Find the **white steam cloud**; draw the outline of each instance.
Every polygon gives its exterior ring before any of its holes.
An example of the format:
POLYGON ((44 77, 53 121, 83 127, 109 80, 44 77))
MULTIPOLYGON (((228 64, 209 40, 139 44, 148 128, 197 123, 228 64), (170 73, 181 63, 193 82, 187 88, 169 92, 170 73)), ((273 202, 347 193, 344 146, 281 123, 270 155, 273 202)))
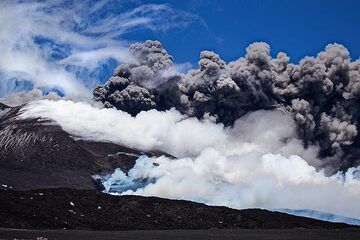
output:
POLYGON ((359 176, 360 168, 349 168, 346 173, 338 173, 329 177, 321 170, 316 170, 311 164, 317 161, 317 148, 304 148, 301 141, 297 136, 293 118, 279 110, 266 111, 262 110, 248 114, 236 121, 233 127, 228 127, 205 120, 186 117, 173 109, 163 112, 153 110, 139 113, 135 118, 124 112, 113 109, 101 109, 82 102, 40 100, 27 105, 19 117, 24 118, 40 117, 53 120, 66 131, 77 137, 118 143, 146 150, 158 149, 178 157, 174 160, 164 156, 150 159, 146 157, 139 158, 134 168, 126 175, 118 170, 108 178, 108 184, 115 182, 134 185, 137 180, 150 179, 149 183, 136 189, 126 191, 122 194, 153 195, 163 197, 198 201, 213 205, 224 205, 236 208, 258 207, 265 208, 279 208, 310 209, 353 217, 360 218, 360 181, 359 176))

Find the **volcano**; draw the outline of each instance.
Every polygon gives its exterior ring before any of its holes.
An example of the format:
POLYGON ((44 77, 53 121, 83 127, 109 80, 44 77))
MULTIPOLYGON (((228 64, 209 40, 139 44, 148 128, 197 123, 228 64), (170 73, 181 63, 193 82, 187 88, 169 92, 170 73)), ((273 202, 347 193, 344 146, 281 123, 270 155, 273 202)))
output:
POLYGON ((146 229, 208 229, 213 228, 226 229, 249 228, 277 228, 281 229, 302 228, 333 229, 355 227, 341 223, 333 223, 275 212, 260 209, 236 210, 224 207, 209 206, 188 201, 136 196, 114 196, 102 193, 102 185, 92 177, 96 175, 105 175, 119 168, 126 173, 134 166, 136 159, 142 155, 153 156, 170 155, 159 151, 145 151, 107 142, 90 141, 81 139, 64 131, 61 126, 52 121, 40 118, 26 119, 18 118, 24 106, 11 108, 1 104, 2 110, 9 110, 0 117, 0 182, 1 186, 0 197, 1 206, 0 221, 0 226, 8 228, 49 229, 125 230, 146 229))

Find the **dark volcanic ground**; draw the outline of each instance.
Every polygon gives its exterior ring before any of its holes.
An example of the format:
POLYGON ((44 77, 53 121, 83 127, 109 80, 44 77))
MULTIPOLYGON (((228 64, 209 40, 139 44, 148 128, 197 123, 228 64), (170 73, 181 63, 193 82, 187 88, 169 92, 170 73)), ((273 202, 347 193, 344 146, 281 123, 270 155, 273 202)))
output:
POLYGON ((222 229, 200 230, 157 230, 135 231, 92 231, 70 230, 44 231, 26 230, 0 229, 0 239, 39 239, 43 240, 47 239, 72 240, 116 240, 120 239, 133 240, 202 240, 285 240, 356 240, 360 239, 360 231, 348 229, 338 230, 301 229, 250 229, 252 230, 246 229, 226 230, 222 229))
POLYGON ((351 226, 340 223, 333 223, 307 218, 294 216, 282 213, 256 209, 237 210, 224 207, 213 207, 198 203, 187 201, 166 199, 154 197, 128 196, 116 196, 100 193, 95 190, 80 190, 60 188, 25 191, 0 190, 0 226, 4 228, 45 229, 70 229, 93 230, 134 230, 147 229, 151 230, 162 229, 232 229, 236 228, 259 229, 269 229, 273 228, 282 229, 309 228, 314 229, 336 229, 351 228, 351 226))

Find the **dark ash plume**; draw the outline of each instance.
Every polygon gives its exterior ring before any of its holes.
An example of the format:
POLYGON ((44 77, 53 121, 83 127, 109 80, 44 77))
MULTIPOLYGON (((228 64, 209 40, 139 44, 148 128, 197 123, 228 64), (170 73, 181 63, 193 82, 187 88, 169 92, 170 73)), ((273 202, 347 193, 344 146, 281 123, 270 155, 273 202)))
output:
POLYGON ((144 43, 138 43, 131 45, 129 50, 136 60, 136 63, 120 65, 105 85, 97 87, 94 91, 94 99, 103 102, 106 107, 114 107, 128 112, 134 116, 141 111, 150 109, 165 110, 174 107, 182 113, 199 119, 206 118, 230 126, 240 117, 254 110, 281 108, 292 114, 298 128, 298 133, 303 141, 305 146, 316 145, 320 147, 319 157, 323 159, 323 165, 315 167, 323 167, 332 172, 360 165, 358 154, 360 147, 360 139, 358 134, 360 115, 360 60, 351 63, 349 51, 343 46, 338 44, 330 44, 315 57, 306 57, 297 64, 289 63, 289 57, 284 53, 279 53, 275 59, 270 56, 270 46, 262 42, 253 43, 246 50, 246 55, 235 61, 227 63, 222 60, 218 54, 210 51, 203 51, 200 55, 199 68, 190 70, 186 75, 176 72, 173 67, 173 59, 162 46, 160 42, 148 40, 144 43))

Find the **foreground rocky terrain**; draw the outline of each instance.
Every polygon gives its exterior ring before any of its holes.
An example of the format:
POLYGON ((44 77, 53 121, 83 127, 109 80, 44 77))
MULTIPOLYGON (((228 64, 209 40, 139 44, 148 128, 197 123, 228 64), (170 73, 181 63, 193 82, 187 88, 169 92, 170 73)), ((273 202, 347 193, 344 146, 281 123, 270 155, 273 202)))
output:
POLYGON ((237 240, 241 239, 250 240, 327 240, 333 239, 342 240, 358 240, 360 237, 360 232, 352 229, 331 230, 315 229, 221 229, 199 230, 153 230, 121 231, 97 231, 75 230, 44 230, 46 231, 32 230, 0 229, 0 236, 5 239, 49 239, 80 240, 116 240, 120 239, 137 240, 151 239, 152 240, 185 240, 202 240, 206 239, 217 240, 237 240))
POLYGON ((0 191, 0 204, 1 208, 0 217, 1 227, 12 228, 37 229, 71 229, 94 230, 130 230, 147 229, 151 230, 162 229, 234 229, 238 228, 257 229, 293 229, 297 228, 320 229, 332 229, 355 228, 341 223, 332 223, 265 210, 255 209, 236 210, 225 207, 214 207, 188 201, 163 199, 154 197, 128 196, 116 196, 100 193, 94 190, 81 190, 62 188, 56 189, 44 189, 28 191, 20 191, 4 190, 0 191))

